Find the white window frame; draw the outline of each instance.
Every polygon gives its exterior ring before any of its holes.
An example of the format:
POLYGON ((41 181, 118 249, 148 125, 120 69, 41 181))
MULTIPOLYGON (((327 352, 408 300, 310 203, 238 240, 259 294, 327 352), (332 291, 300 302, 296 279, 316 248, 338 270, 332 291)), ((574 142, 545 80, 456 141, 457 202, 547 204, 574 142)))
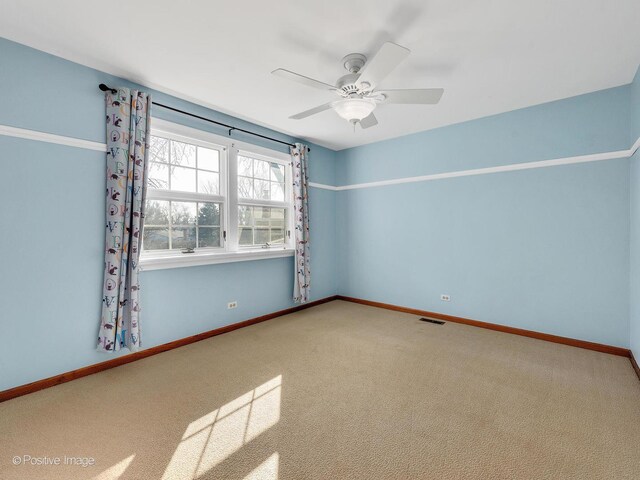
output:
MULTIPOLYGON (((284 195, 285 201, 277 201, 261 199, 239 198, 235 198, 236 206, 235 212, 239 206, 266 207, 281 208, 285 208, 285 245, 291 244, 293 210, 292 205, 293 194, 292 191, 292 168, 290 158, 285 162, 263 154, 241 148, 237 150, 236 154, 261 161, 277 163, 285 167, 285 182, 284 195), (289 199, 288 203, 285 199, 289 199)), ((244 246, 238 245, 239 249, 243 250, 255 248, 255 245, 251 246, 244 246)), ((237 182, 238 175, 236 171, 233 177, 237 182)), ((236 184, 234 190, 237 196, 238 189, 236 184)), ((237 224, 235 232, 239 232, 239 227, 237 224)), ((237 156, 234 164, 237 168, 237 156)), ((273 246, 277 248, 279 244, 273 246)), ((236 222, 238 220, 236 215, 236 222)))
POLYGON ((164 250, 142 251, 140 258, 140 266, 142 270, 151 270, 252 260, 290 256, 294 255, 293 240, 293 216, 292 169, 290 156, 285 153, 239 141, 209 132, 159 119, 153 118, 151 128, 152 135, 214 149, 220 152, 220 195, 160 190, 147 188, 147 199, 222 203, 221 220, 222 235, 220 247, 195 248, 194 253, 184 253, 180 250, 164 250), (244 199, 239 202, 237 184, 238 153, 260 160, 278 163, 285 167, 285 202, 266 200, 252 200, 244 199), (285 244, 258 247, 254 246, 239 246, 238 207, 239 203, 244 205, 267 206, 285 208, 285 244))

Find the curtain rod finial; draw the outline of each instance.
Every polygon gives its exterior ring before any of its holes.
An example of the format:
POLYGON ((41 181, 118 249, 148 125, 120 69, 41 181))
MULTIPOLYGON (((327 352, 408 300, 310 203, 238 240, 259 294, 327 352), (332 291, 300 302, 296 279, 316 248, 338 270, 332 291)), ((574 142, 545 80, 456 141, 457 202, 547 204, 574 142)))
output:
POLYGON ((113 88, 108 87, 106 84, 102 83, 98 86, 100 90, 105 92, 107 91, 111 91, 112 94, 116 94, 117 92, 117 90, 113 88))

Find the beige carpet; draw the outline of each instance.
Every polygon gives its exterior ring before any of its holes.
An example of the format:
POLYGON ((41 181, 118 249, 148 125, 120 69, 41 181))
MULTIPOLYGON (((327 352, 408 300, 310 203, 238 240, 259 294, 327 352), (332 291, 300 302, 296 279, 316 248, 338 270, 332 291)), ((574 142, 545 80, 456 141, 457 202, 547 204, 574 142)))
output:
POLYGON ((415 316, 336 301, 184 347, 134 363, 0 404, 0 478, 5 479, 266 479, 640 479, 640 385, 628 359, 452 323, 441 326, 420 322, 415 316), (96 465, 30 465, 31 461, 67 457, 92 457, 96 465), (27 465, 12 466, 12 457, 30 455, 27 465))

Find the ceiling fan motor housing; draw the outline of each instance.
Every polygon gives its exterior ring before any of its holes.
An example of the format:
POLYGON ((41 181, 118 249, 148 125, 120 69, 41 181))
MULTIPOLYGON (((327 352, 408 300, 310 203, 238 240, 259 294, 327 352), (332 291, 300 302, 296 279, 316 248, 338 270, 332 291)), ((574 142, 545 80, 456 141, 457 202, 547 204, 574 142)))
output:
POLYGON ((359 76, 360 71, 366 62, 366 58, 364 55, 357 53, 352 53, 343 57, 342 61, 344 68, 350 73, 339 78, 336 84, 339 90, 339 94, 345 98, 357 95, 361 95, 361 89, 356 86, 355 84, 359 76))
POLYGON ((357 87, 355 83, 359 76, 359 75, 355 73, 351 73, 343 76, 339 78, 336 84, 339 90, 339 94, 344 97, 348 97, 354 95, 358 95, 360 92, 359 88, 357 87))
POLYGON ((353 73, 358 73, 362 68, 366 62, 366 58, 363 54, 357 53, 351 53, 342 58, 342 62, 344 67, 348 72, 353 73))

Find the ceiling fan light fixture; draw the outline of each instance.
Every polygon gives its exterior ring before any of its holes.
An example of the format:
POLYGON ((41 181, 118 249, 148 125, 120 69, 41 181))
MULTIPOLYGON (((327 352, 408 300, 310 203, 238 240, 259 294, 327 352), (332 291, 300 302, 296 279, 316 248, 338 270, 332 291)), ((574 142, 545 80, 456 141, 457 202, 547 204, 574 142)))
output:
POLYGON ((362 98, 348 98, 346 99, 338 100, 332 103, 331 106, 339 116, 352 123, 360 121, 372 113, 377 104, 374 100, 362 98))

